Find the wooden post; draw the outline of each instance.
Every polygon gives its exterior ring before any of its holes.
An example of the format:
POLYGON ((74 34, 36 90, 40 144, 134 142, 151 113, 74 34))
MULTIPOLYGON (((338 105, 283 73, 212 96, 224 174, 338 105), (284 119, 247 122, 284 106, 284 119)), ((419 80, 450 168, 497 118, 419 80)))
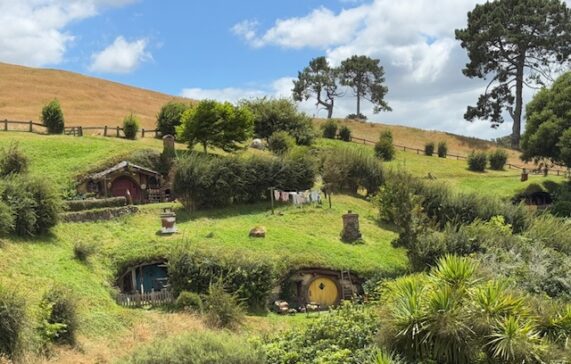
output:
POLYGON ((121 127, 117 126, 116 131, 116 137, 120 137, 120 128, 121 127))
POLYGON ((331 197, 331 193, 329 190, 328 197, 329 203, 329 207, 331 210, 332 206, 331 197))
POLYGON ((29 132, 33 132, 33 122, 31 121, 29 121, 29 132))
POLYGON ((107 136, 107 132, 108 128, 105 124, 104 129, 104 136, 106 137, 107 136))
POLYGON ((78 136, 82 137, 83 135, 83 130, 81 126, 79 126, 78 129, 78 136))
POLYGON ((8 131, 8 121, 9 120, 5 119, 4 124, 4 131, 8 131))
POLYGON ((145 136, 145 130, 146 129, 142 128, 142 138, 146 137, 145 136))
POLYGON ((274 215, 274 187, 270 187, 270 193, 271 207, 272 215, 274 215))

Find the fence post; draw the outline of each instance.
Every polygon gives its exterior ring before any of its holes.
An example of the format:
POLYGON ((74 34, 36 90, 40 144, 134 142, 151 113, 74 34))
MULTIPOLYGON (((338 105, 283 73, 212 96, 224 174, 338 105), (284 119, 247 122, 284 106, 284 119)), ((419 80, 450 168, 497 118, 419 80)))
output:
POLYGON ((108 128, 105 124, 104 129, 104 135, 106 138, 107 134, 107 130, 108 128))
POLYGON ((120 137, 120 130, 119 126, 117 126, 116 131, 116 137, 120 137))
POLYGON ((83 135, 83 131, 82 126, 79 126, 78 129, 78 136, 82 137, 83 135))
POLYGON ((29 132, 33 132, 33 122, 31 121, 29 121, 29 132))
POLYGON ((8 131, 8 121, 9 120, 5 119, 4 124, 4 131, 8 131))
POLYGON ((142 128, 142 138, 146 137, 145 136, 145 130, 146 129, 142 128))

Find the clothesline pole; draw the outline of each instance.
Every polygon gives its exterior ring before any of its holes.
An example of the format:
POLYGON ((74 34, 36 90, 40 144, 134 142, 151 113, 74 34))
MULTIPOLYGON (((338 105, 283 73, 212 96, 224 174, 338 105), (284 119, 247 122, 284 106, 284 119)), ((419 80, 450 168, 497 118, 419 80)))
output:
POLYGON ((274 215, 274 189, 275 189, 274 187, 270 187, 270 191, 271 207, 272 215, 274 215))
POLYGON ((329 206, 330 210, 332 208, 331 197, 331 192, 328 193, 329 206))

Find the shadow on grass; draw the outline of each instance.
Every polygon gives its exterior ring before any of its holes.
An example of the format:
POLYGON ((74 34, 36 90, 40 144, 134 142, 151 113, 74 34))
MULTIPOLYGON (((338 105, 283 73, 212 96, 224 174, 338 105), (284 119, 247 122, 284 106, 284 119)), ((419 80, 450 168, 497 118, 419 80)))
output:
POLYGON ((57 236, 53 232, 49 232, 39 235, 31 236, 27 236, 9 235, 5 237, 14 243, 39 244, 54 244, 58 242, 57 236))

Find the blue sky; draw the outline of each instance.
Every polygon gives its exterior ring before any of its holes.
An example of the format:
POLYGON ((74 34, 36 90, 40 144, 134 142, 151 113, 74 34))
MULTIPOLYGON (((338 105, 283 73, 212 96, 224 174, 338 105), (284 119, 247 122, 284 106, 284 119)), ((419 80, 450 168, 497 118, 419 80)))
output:
MULTIPOLYGON (((497 130, 490 129, 488 122, 468 123, 462 119, 466 106, 474 103, 484 87, 483 81, 466 79, 460 72, 468 57, 454 38, 454 29, 466 26, 466 13, 483 0, 299 0, 277 1, 247 0, 239 1, 119 0, 0 0, 0 62, 64 69, 175 95, 233 101, 243 98, 266 96, 289 97, 293 78, 314 57, 324 55, 334 66, 355 53, 380 59, 385 69, 389 92, 387 99, 394 112, 374 115, 371 105, 364 104, 363 110, 371 120, 445 131, 487 138, 502 136, 510 133, 511 125, 508 120, 497 130)), ((355 98, 349 93, 337 101, 334 116, 342 117, 354 111, 355 98)), ((325 116, 324 112, 309 101, 299 104, 300 109, 312 115, 325 116)), ((527 90, 525 95, 528 100, 533 91, 527 90)))

